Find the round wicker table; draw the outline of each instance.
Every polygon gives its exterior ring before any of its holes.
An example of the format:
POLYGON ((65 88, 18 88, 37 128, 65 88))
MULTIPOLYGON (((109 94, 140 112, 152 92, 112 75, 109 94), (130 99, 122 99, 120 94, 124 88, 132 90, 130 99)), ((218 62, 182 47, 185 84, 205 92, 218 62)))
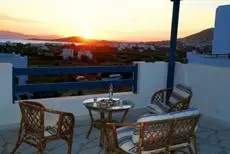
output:
POLYGON ((114 98, 110 99, 106 97, 102 98, 93 98, 83 101, 84 106, 88 109, 90 118, 90 124, 88 132, 86 136, 87 140, 88 139, 93 127, 94 127, 101 130, 100 141, 100 145, 104 144, 103 143, 103 125, 108 122, 114 122, 112 116, 113 113, 119 112, 123 112, 123 114, 120 120, 120 122, 123 122, 129 110, 130 109, 134 107, 134 103, 133 103, 130 101, 126 100, 122 100, 118 98, 114 98), (100 118, 96 120, 95 120, 93 116, 92 111, 95 111, 100 113, 100 118), (108 114, 108 117, 105 117, 106 113, 108 114))

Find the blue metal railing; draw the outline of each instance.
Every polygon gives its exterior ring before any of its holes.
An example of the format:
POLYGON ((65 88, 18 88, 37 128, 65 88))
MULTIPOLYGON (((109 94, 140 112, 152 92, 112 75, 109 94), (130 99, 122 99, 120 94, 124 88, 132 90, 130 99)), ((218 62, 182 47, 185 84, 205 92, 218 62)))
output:
POLYGON ((137 65, 132 65, 134 66, 105 66, 75 67, 52 67, 30 68, 14 68, 13 71, 13 76, 28 75, 54 75, 75 74, 82 74, 103 73, 112 73, 116 72, 123 73, 133 73, 133 74, 132 78, 128 79, 124 79, 105 81, 100 80, 92 81, 69 82, 47 83, 32 84, 22 85, 16 85, 13 81, 13 93, 24 92, 48 91, 65 90, 83 89, 96 88, 101 88, 108 87, 111 82, 114 86, 121 86, 130 85, 132 86, 132 90, 135 94, 137 91, 137 65))

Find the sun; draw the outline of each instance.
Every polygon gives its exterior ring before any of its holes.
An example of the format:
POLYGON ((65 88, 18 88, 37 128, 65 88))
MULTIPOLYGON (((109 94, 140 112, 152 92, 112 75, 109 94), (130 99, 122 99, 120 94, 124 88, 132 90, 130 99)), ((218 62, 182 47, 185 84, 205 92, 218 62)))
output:
POLYGON ((94 37, 94 35, 92 31, 92 27, 90 25, 86 24, 82 26, 81 35, 83 37, 86 39, 93 39, 94 37))

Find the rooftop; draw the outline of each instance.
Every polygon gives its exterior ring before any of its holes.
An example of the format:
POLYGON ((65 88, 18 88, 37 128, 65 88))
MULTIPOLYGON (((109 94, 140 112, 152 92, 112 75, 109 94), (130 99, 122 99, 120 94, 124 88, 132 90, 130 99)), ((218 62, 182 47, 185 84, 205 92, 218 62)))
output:
MULTIPOLYGON (((206 116, 202 116, 199 122, 199 127, 197 132, 198 138, 198 147, 201 154, 230 154, 230 139, 229 141, 230 135, 230 123, 223 122, 206 116)), ((89 138, 90 139, 86 139, 86 133, 88 129, 89 124, 89 120, 81 120, 77 120, 76 123, 74 139, 72 147, 73 147, 72 152, 74 154, 103 154, 103 148, 99 146, 99 137, 100 131, 94 128, 93 128, 92 132, 89 138)), ((6 154, 10 153, 14 146, 17 138, 18 129, 9 129, 5 130, 0 130, 0 154, 6 154)), ((54 154, 62 154, 66 153, 66 146, 64 142, 60 140, 61 141, 55 141, 48 143, 46 148, 45 153, 54 154)), ((34 148, 26 144, 22 144, 16 153, 17 154, 33 154, 37 153, 37 149, 34 148)), ((134 110, 130 112, 126 120, 127 121, 135 121, 138 117, 138 115, 145 113, 145 109, 140 109, 138 110, 134 110)), ((77 119, 82 119, 83 118, 88 119, 88 117, 77 117, 77 119)))

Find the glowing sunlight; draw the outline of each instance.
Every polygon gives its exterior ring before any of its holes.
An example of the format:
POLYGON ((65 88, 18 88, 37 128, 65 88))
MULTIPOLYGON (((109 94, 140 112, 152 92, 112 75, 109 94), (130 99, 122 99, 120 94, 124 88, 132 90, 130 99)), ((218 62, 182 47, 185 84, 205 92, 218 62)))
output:
POLYGON ((81 33, 80 35, 86 39, 91 39, 95 38, 95 37, 92 31, 92 27, 90 25, 86 24, 85 24, 82 26, 81 33))

